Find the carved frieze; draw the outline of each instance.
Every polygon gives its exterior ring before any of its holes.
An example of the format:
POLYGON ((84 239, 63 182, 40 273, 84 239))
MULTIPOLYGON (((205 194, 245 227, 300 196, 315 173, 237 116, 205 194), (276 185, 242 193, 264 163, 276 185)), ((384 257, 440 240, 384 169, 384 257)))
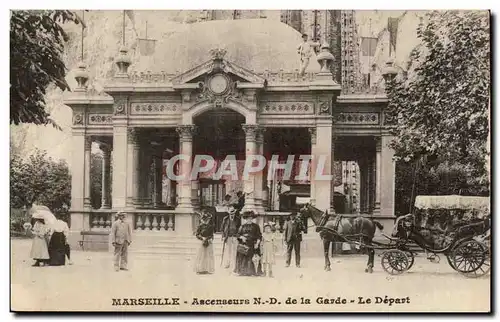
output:
POLYGON ((73 119, 73 125, 84 125, 84 115, 81 113, 76 113, 78 114, 74 114, 73 119))
POLYGON ((91 125, 111 124, 112 124, 113 116, 112 114, 97 114, 91 113, 93 114, 89 114, 88 119, 88 124, 91 125))
POLYGON ((259 110, 261 114, 314 114, 313 104, 309 102, 263 102, 261 105, 259 110))
POLYGON ((180 104, 176 103, 169 103, 149 102, 144 103, 131 103, 131 113, 136 115, 141 114, 177 114, 180 110, 180 104))
POLYGON ((378 125, 380 122, 379 117, 379 113, 373 113, 365 112, 367 113, 359 112, 346 112, 342 113, 334 113, 334 122, 337 124, 357 124, 378 125))

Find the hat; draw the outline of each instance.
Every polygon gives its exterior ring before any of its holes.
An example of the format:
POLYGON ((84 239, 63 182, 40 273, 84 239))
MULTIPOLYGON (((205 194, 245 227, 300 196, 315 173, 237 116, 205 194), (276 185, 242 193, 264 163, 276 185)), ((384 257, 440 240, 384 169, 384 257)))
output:
POLYGON ((264 224, 263 227, 263 228, 268 227, 272 228, 272 225, 268 222, 264 224))
POLYGON ((235 214, 237 211, 235 207, 234 206, 230 206, 228 210, 229 214, 235 214))
POLYGON ((120 211, 116 213, 115 217, 125 216, 125 212, 120 211))
POLYGON ((242 214, 242 218, 245 219, 252 217, 252 218, 256 216, 255 215, 253 211, 246 211, 242 214))

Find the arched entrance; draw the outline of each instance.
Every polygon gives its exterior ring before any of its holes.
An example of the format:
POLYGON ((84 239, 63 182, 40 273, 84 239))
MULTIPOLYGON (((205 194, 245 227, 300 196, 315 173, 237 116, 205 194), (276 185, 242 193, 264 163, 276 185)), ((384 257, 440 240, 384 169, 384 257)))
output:
MULTIPOLYGON (((193 122, 198 128, 197 134, 193 137, 193 155, 208 155, 214 158, 217 164, 224 160, 228 155, 234 155, 238 163, 238 169, 244 166, 245 158, 245 134, 241 126, 245 123, 245 117, 237 112, 229 109, 219 109, 215 110, 208 110, 194 117, 193 122)), ((218 180, 213 178, 213 172, 200 174, 198 178, 199 184, 199 193, 198 198, 200 208, 208 207, 212 208, 223 203, 224 196, 227 194, 234 196, 236 192, 243 189, 243 182, 240 180, 231 180, 228 178, 222 178, 218 180)), ((215 220, 215 224, 216 232, 220 230, 221 222, 225 213, 217 213, 215 220)))

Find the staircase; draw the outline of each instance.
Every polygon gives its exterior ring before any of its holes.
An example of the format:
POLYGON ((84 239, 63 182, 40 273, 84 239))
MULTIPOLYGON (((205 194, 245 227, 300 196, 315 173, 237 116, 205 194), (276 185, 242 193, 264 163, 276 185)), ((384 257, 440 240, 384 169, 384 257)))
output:
MULTIPOLYGON (((166 236, 164 234, 156 236, 150 234, 142 236, 135 236, 134 242, 129 251, 135 256, 139 256, 143 255, 149 257, 157 256, 162 259, 176 258, 193 259, 195 258, 201 242, 193 236, 179 236, 174 234, 166 236)), ((308 234, 303 236, 303 241, 301 245, 301 257, 312 257, 323 256, 323 246, 318 234, 308 234)), ((220 233, 214 236, 214 253, 217 257, 222 254, 223 244, 220 233)), ((279 234, 277 238, 278 250, 277 257, 282 256, 284 251, 282 242, 282 238, 279 234)))

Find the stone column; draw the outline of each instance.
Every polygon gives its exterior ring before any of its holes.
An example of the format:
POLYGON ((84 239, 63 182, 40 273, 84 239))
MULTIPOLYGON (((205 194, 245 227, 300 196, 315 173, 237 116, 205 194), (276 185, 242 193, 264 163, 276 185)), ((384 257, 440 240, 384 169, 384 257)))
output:
MULTIPOLYGON (((246 145, 246 159, 248 159, 251 155, 255 155, 257 151, 256 139, 258 130, 258 125, 254 124, 243 124, 242 127, 245 133, 246 145)), ((256 207, 255 198, 255 176, 252 172, 244 182, 244 190, 247 194, 245 198, 245 202, 244 211, 257 211, 256 207)))
POLYGON ((139 180, 140 186, 140 203, 143 207, 148 208, 153 205, 152 200, 151 181, 150 183, 151 175, 151 166, 152 152, 148 142, 143 141, 141 145, 140 166, 140 176, 139 180))
POLYGON ((179 160, 179 175, 184 176, 181 182, 178 182, 178 202, 176 218, 175 231, 180 234, 185 235, 189 235, 193 233, 193 226, 192 217, 194 210, 192 202, 191 187, 191 180, 190 176, 191 172, 193 158, 192 153, 192 146, 193 138, 196 128, 194 125, 182 125, 176 128, 179 135, 180 143, 180 154, 189 158, 189 161, 185 160, 179 160))
POLYGON ((153 160, 154 174, 154 185, 153 183, 154 191, 153 197, 154 203, 154 207, 157 208, 162 206, 162 177, 163 171, 162 160, 161 156, 155 156, 153 160))
POLYGON ((112 161, 113 165, 112 182, 112 201, 113 209, 122 210, 126 207, 127 197, 127 183, 130 179, 127 176, 128 160, 129 162, 128 153, 128 134, 126 120, 119 122, 116 120, 113 125, 113 154, 112 161))
POLYGON ((381 139, 382 138, 379 137, 375 138, 376 146, 375 168, 375 198, 374 213, 376 214, 380 214, 380 208, 381 186, 381 139))
POLYGON ((318 178, 322 173, 325 177, 331 175, 332 142, 332 123, 331 119, 317 119, 318 123, 316 129, 316 143, 312 152, 313 161, 312 164, 314 165, 312 174, 315 181, 314 186, 315 192, 314 196, 316 205, 314 206, 322 211, 329 210, 330 208, 332 194, 331 187, 331 179, 322 178, 318 178), (323 169, 321 169, 319 161, 321 160, 323 169))
POLYGON ((380 181, 380 214, 384 216, 394 216, 395 180, 395 161, 393 161, 394 151, 389 145, 392 138, 391 136, 381 136, 381 153, 380 176, 379 183, 380 181))
MULTIPOLYGON (((256 209, 259 214, 264 214, 265 210, 264 205, 263 195, 264 183, 264 169, 255 174, 255 189, 254 187, 255 195, 254 193, 255 199, 256 209)), ((257 153, 262 156, 264 155, 264 134, 265 128, 259 128, 256 134, 257 153)))
POLYGON ((84 182, 85 182, 84 195, 84 207, 86 210, 90 210, 92 208, 91 203, 91 174, 90 176, 91 168, 91 154, 92 138, 88 136, 86 137, 85 138, 85 153, 84 158, 85 170, 84 168, 85 173, 84 182))
POLYGON ((334 189, 335 179, 334 177, 335 173, 334 169, 335 161, 334 163, 335 157, 335 142, 336 138, 332 133, 331 148, 331 162, 330 167, 331 171, 332 179, 330 183, 331 194, 330 205, 330 213, 334 213, 336 210, 335 211, 334 200, 334 189))
MULTIPOLYGON (((314 174, 316 170, 315 164, 311 158, 310 177, 310 201, 311 205, 315 206, 316 205, 315 188, 315 179, 314 174)), ((313 156, 316 152, 317 148, 316 146, 317 140, 317 132, 315 126, 314 128, 310 128, 308 129, 310 134, 311 144, 311 157, 314 158, 313 156)))
POLYGON ((101 143, 100 148, 103 154, 102 165, 102 187, 101 209, 110 209, 111 205, 110 190, 110 168, 111 150, 110 146, 101 143))
POLYGON ((71 217, 71 231, 76 231, 87 230, 89 225, 88 218, 82 212, 84 208, 85 180, 85 129, 73 129, 72 136, 72 156, 71 179, 71 208, 72 212, 71 217))
POLYGON ((360 212, 365 214, 368 210, 368 176, 368 169, 366 160, 365 156, 362 156, 359 160, 358 162, 360 170, 360 202, 359 200, 360 206, 360 212))
POLYGON ((126 182, 127 186, 127 198, 126 204, 127 208, 131 210, 135 208, 138 204, 138 197, 139 185, 138 181, 139 161, 139 144, 136 130, 133 128, 128 128, 127 153, 127 178, 126 182))

